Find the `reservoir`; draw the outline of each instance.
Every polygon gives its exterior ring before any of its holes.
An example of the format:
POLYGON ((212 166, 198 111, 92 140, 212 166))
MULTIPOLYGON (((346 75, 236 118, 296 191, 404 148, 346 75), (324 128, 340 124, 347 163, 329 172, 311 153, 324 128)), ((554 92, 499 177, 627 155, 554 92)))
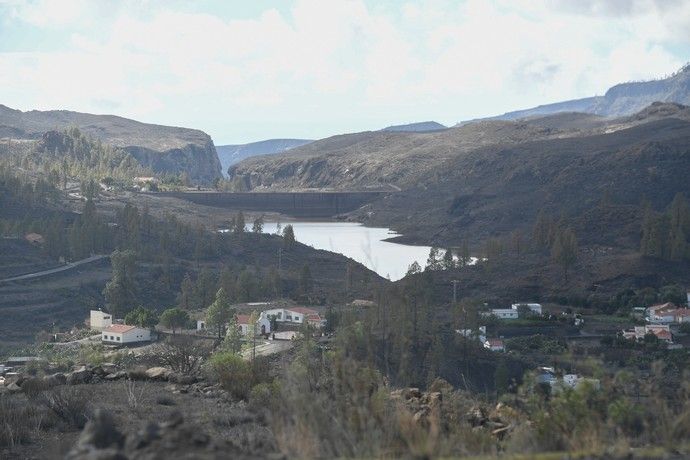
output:
MULTIPOLYGON (((401 279, 405 274, 412 263, 416 260, 423 269, 430 250, 430 246, 419 246, 407 245, 391 242, 385 240, 398 235, 386 228, 368 227, 358 223, 348 222, 312 222, 298 221, 283 223, 281 228, 288 224, 293 226, 296 241, 313 247, 342 254, 359 262, 380 275, 393 281, 401 279)), ((276 233, 280 224, 275 222, 266 222, 263 229, 264 233, 276 233)))

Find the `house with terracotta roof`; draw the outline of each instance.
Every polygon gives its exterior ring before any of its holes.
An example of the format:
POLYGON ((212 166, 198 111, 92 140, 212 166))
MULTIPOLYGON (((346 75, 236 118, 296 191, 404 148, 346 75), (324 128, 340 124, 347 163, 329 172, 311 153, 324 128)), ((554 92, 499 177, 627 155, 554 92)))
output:
POLYGON ((674 311, 677 310, 677 306, 673 303, 667 302, 667 303, 655 305, 647 308, 647 314, 646 318, 647 322, 655 324, 665 324, 674 322, 675 318, 674 315, 674 311))
MULTIPOLYGON (((258 317, 256 321, 256 328, 254 329, 255 333, 263 335, 271 333, 271 323, 266 314, 266 312, 261 312, 258 317)), ((237 326, 240 330, 243 335, 251 335, 252 329, 250 326, 250 319, 251 315, 241 314, 243 315, 236 315, 236 322, 237 326)))
POLYGON ((623 331, 623 337, 627 339, 644 340, 645 336, 649 334, 655 335, 658 339, 666 342, 670 344, 673 343, 672 336, 669 325, 659 324, 649 324, 651 325, 640 326, 636 326, 631 330, 623 331))
POLYGON ((264 311, 265 312, 267 319, 274 315, 276 322, 281 323, 304 324, 305 322, 316 327, 321 327, 325 325, 325 321, 316 310, 304 307, 291 307, 289 308, 284 308, 272 309, 264 311))
POLYGON ((150 330, 131 325, 117 324, 113 324, 103 329, 101 339, 103 344, 116 345, 120 345, 151 341, 151 334, 150 330))
POLYGON ((498 338, 487 338, 484 342, 484 347, 491 351, 498 352, 504 352, 505 348, 503 340, 498 338))

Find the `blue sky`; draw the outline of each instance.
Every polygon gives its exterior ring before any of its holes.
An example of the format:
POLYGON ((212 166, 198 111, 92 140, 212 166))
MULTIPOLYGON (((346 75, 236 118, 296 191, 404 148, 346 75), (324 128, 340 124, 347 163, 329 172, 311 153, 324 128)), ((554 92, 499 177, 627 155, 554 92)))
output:
POLYGON ((97 113, 111 113, 148 122, 191 127, 207 131, 218 145, 279 137, 320 138, 339 133, 378 129, 391 124, 435 120, 446 124, 551 102, 603 93, 609 86, 622 81, 656 78, 673 72, 690 59, 690 2, 681 0, 579 1, 554 0, 494 1, 479 0, 343 1, 304 0, 288 1, 196 1, 0 0, 0 103, 17 109, 64 109, 97 113))

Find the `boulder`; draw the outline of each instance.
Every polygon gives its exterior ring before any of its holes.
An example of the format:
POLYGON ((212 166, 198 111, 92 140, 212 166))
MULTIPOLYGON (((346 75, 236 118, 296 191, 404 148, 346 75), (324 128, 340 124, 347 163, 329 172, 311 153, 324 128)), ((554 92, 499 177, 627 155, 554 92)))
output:
POLYGON ((43 379, 45 383, 46 383, 48 387, 53 387, 66 384, 67 378, 64 373, 59 373, 59 372, 54 374, 45 376, 43 379))
POLYGON ((124 378, 126 378, 128 375, 126 371, 117 371, 109 374, 104 377, 104 380, 110 381, 117 380, 124 378))
POLYGON ((156 380, 167 380, 170 374, 169 370, 163 367, 153 367, 146 370, 146 375, 149 379, 156 380))
POLYGON ((14 382, 13 382, 6 386, 7 391, 11 393, 18 393, 22 391, 21 387, 14 382))
POLYGON ((66 375, 66 383, 69 385, 74 385, 88 383, 90 382, 93 376, 92 372, 83 366, 66 375))

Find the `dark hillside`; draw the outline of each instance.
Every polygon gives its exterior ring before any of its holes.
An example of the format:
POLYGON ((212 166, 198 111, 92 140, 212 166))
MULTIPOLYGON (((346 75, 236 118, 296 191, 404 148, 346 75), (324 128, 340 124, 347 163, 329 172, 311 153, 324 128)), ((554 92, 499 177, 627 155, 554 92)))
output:
POLYGON ((582 227, 581 239, 611 244, 617 241, 626 246, 634 246, 633 228, 640 217, 628 208, 620 208, 610 212, 621 213, 618 218, 600 215, 602 211, 595 211, 606 194, 617 206, 638 206, 644 197, 657 209, 667 206, 677 192, 690 193, 690 185, 686 172, 690 170, 690 122, 670 118, 607 134, 530 142, 512 146, 496 146, 479 149, 469 154, 446 162, 417 187, 391 196, 383 202, 374 202, 357 215, 374 223, 393 222, 395 227, 407 235, 431 235, 436 240, 456 240, 467 237, 477 240, 484 237, 531 226, 538 212, 543 209, 552 214, 576 218, 582 227), (608 220, 612 226, 602 229, 600 223, 608 220))

